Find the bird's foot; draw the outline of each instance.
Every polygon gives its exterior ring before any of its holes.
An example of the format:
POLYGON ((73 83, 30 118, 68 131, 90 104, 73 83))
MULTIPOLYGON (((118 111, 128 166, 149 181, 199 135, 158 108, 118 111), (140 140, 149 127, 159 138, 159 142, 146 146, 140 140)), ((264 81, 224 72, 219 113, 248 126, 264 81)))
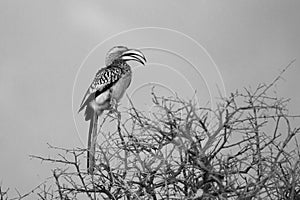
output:
POLYGON ((110 101, 110 105, 113 110, 117 110, 118 106, 118 101, 117 103, 116 99, 112 98, 110 101))
POLYGON ((109 113, 117 113, 119 116, 120 112, 118 110, 118 103, 115 99, 111 99, 110 104, 111 109, 110 109, 109 113))

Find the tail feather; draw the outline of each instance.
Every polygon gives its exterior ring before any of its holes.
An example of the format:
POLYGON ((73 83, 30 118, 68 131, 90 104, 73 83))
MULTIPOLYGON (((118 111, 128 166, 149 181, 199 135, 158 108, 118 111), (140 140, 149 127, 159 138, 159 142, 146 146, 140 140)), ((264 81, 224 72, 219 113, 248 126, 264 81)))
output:
POLYGON ((88 136, 88 142, 87 157, 87 169, 89 174, 91 174, 93 171, 91 167, 90 169, 91 163, 90 163, 91 161, 91 138, 93 134, 94 121, 94 117, 92 117, 91 119, 90 117, 90 122, 88 136))
POLYGON ((90 123, 88 137, 88 143, 87 160, 87 169, 89 174, 93 174, 95 165, 95 152, 97 139, 97 135, 98 115, 100 115, 93 111, 93 114, 91 118, 90 119, 90 123))

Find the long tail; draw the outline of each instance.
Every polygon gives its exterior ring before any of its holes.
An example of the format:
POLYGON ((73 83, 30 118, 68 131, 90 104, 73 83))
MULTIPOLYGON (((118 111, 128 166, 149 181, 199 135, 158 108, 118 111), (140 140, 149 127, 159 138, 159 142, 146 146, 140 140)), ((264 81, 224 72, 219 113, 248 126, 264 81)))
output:
POLYGON ((89 174, 93 174, 95 165, 95 153, 97 138, 97 132, 98 118, 98 114, 95 112, 93 112, 93 116, 90 120, 90 123, 88 137, 88 143, 87 160, 87 169, 89 174))

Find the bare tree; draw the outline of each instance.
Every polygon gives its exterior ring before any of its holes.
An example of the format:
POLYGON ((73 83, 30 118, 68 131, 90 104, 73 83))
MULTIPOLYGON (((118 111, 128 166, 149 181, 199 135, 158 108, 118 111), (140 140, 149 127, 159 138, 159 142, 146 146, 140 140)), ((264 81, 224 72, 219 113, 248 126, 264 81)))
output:
MULTIPOLYGON (((300 199, 300 151, 297 141, 297 135, 300 131, 299 127, 293 128, 290 121, 300 116, 290 115, 287 109, 288 99, 278 97, 271 91, 291 62, 271 84, 261 84, 253 90, 249 88, 231 93, 229 97, 222 98, 216 109, 201 107, 193 100, 186 101, 178 97, 159 97, 152 93, 153 103, 157 109, 155 113, 146 113, 135 108, 133 104, 125 111, 121 113, 117 112, 111 113, 104 118, 100 127, 107 123, 114 124, 115 130, 109 132, 100 128, 105 136, 97 145, 95 170, 93 175, 87 174, 84 164, 86 149, 67 149, 49 146, 59 152, 57 157, 51 158, 40 156, 31 156, 37 159, 55 164, 56 168, 52 170, 53 177, 46 183, 37 187, 35 193, 39 199, 162 199, 235 199, 243 200, 258 199, 300 199)), ((6 199, 7 192, 0 189, 2 199, 6 199)))

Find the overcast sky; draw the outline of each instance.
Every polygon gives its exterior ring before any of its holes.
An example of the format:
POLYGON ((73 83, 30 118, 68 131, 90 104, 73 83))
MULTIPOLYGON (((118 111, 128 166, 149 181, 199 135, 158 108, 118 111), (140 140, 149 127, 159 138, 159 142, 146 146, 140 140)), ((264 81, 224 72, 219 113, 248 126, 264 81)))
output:
POLYGON ((292 68, 284 75, 285 79, 277 87, 279 96, 291 97, 290 109, 292 113, 300 113, 299 75, 300 43, 300 1, 265 0, 239 1, 177 1, 173 0, 163 1, 84 1, 56 0, 42 1, 0 0, 0 103, 1 107, 0 120, 0 182, 5 186, 18 189, 22 192, 29 190, 49 176, 51 166, 29 159, 29 154, 44 155, 53 155, 54 152, 48 150, 46 143, 63 147, 84 147, 86 140, 85 132, 87 127, 82 115, 76 115, 75 120, 78 126, 79 135, 76 130, 72 110, 72 98, 76 110, 85 91, 98 68, 103 66, 106 51, 114 45, 126 45, 133 48, 141 48, 148 60, 148 68, 134 65, 134 79, 128 91, 137 102, 142 103, 141 98, 149 88, 146 83, 153 82, 168 96, 175 92, 183 96, 189 96, 195 88, 200 103, 204 103, 211 97, 216 97, 215 83, 219 87, 223 95, 241 87, 250 85, 254 87, 260 82, 271 82, 284 66, 294 59, 298 59, 292 68), (160 27, 164 29, 153 28, 134 29, 143 27, 160 27), (75 94, 72 96, 73 84, 75 94))

